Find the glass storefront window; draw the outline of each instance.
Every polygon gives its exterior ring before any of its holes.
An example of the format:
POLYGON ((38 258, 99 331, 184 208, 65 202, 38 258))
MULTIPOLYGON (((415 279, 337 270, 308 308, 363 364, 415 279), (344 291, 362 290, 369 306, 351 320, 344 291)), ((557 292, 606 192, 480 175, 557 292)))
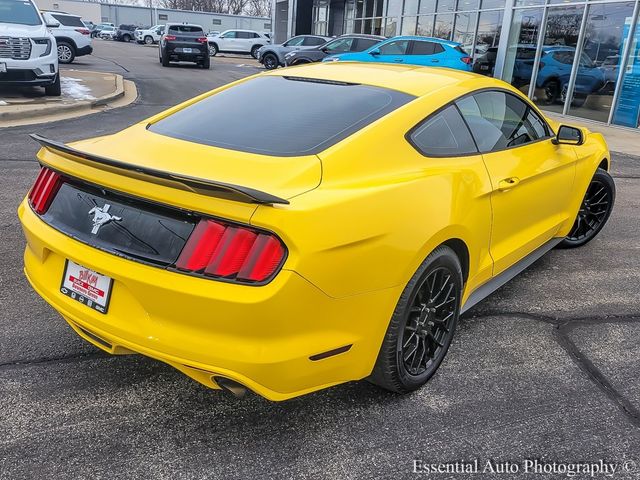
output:
POLYGON ((479 6, 479 0, 459 0, 458 3, 457 10, 459 11, 463 11, 478 10, 479 6))
POLYGON ((419 1, 417 0, 405 0, 404 5, 404 10, 403 14, 406 15, 417 15, 418 11, 418 7, 419 1))
POLYGON ((355 16, 356 18, 360 18, 364 16, 364 0, 357 0, 356 3, 356 12, 355 16))
POLYGON ((435 13, 436 1, 437 0, 420 0, 419 9, 418 13, 420 14, 424 14, 435 13))
MULTIPOLYGON (((549 8, 538 72, 535 83, 534 102, 542 108, 553 111, 562 112, 566 96, 573 63, 576 53, 577 42, 584 10, 584 5, 574 5, 549 8)), ((588 56, 583 54, 580 60, 580 68, 592 70, 596 67, 588 56)))
POLYGON ((608 120, 611 103, 619 71, 619 66, 624 45, 626 33, 623 28, 626 19, 631 17, 634 5, 633 1, 623 3, 615 3, 595 4, 590 6, 588 14, 582 49, 583 55, 578 68, 572 100, 568 114, 605 122, 608 120))
POLYGON ((530 6, 543 5, 545 4, 545 0, 516 0, 515 5, 516 6, 530 6))
POLYGON ((423 36, 433 36, 434 15, 428 15, 426 16, 419 16, 418 19, 417 31, 416 34, 423 36))
MULTIPOLYGON (((620 87, 619 97, 617 104, 614 108, 613 123, 618 125, 636 128, 640 127, 640 19, 632 37, 626 65, 620 87)), ((629 37, 631 30, 631 18, 630 16, 625 19, 624 30, 624 36, 629 37)))
POLYGON ((387 18, 386 21, 385 25, 384 34, 386 37, 390 37, 398 35, 399 29, 399 18, 397 17, 395 18, 387 18))
POLYGON ((482 0, 481 3, 481 9, 500 8, 504 8, 505 6, 505 0, 482 0))
POLYGON ((434 37, 446 40, 448 40, 451 38, 453 26, 454 16, 453 14, 438 14, 435 21, 433 35, 434 37))
MULTIPOLYGON (((508 47, 504 62, 503 79, 526 93, 531 79, 533 63, 535 57, 536 47, 543 11, 540 7, 539 9, 518 9, 513 12, 512 23, 509 36, 508 47)), ((488 66, 491 71, 495 65, 495 57, 492 65, 488 66)))
MULTIPOLYGON (((478 24, 478 28, 475 51, 472 56, 474 60, 483 56, 487 56, 489 49, 492 49, 493 56, 497 50, 502 26, 503 14, 502 10, 496 11, 485 11, 481 12, 478 24)), ((487 73, 494 74, 487 67, 486 71, 480 73, 487 73)))
POLYGON ((404 35, 415 35, 416 31, 417 23, 417 16, 409 16, 407 17, 403 17, 402 21, 402 25, 401 34, 404 35))
POLYGON ((455 0, 438 0, 437 3, 437 12, 451 12, 455 11, 455 0))
POLYGON ((476 36, 475 32, 477 20, 477 12, 469 12, 465 13, 456 13, 455 26, 453 34, 453 41, 460 43, 465 51, 470 55, 472 55, 474 42, 476 36))
POLYGON ((381 18, 374 18, 372 24, 372 32, 370 32, 374 35, 382 35, 382 31, 383 19, 381 18))

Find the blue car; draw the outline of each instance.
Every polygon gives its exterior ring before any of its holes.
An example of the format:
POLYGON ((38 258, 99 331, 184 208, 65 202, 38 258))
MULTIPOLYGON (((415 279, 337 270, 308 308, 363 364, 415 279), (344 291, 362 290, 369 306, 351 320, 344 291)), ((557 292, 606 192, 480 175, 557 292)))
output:
POLYGON ((416 36, 397 36, 381 42, 368 49, 361 52, 345 53, 327 57, 322 61, 347 61, 376 62, 444 67, 467 71, 472 71, 472 59, 458 43, 435 38, 416 36))

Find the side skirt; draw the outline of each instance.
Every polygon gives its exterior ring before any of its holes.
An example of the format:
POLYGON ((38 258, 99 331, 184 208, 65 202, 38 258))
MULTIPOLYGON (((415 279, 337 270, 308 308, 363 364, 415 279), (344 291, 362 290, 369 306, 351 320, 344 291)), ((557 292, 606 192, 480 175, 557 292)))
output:
POLYGON ((564 238, 553 238, 501 273, 479 287, 471 294, 461 309, 461 313, 464 313, 498 289, 530 266, 561 242, 564 238))

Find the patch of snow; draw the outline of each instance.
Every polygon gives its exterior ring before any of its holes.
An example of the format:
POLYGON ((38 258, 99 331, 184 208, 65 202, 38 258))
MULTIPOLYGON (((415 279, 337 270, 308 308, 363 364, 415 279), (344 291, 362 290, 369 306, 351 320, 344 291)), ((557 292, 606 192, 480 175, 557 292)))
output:
POLYGON ((4 106, 9 105, 9 103, 4 101, 0 100, 0 106, 4 106))
POLYGON ((91 89, 83 84, 81 79, 70 77, 61 77, 61 87, 63 96, 77 100, 92 100, 96 98, 91 95, 91 89))

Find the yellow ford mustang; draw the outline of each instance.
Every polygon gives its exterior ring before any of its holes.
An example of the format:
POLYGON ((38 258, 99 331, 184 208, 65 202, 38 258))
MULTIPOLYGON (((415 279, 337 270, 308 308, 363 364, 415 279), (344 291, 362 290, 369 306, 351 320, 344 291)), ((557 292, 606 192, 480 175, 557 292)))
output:
POLYGON ((59 312, 81 337, 112 354, 140 353, 167 363, 207 386, 239 393, 250 390, 273 400, 283 400, 343 382, 365 378, 400 394, 419 388, 433 375, 446 354, 460 315, 556 245, 575 247, 590 241, 608 221, 616 190, 608 172, 610 155, 602 135, 548 121, 521 93, 501 81, 455 70, 338 62, 278 70, 223 86, 117 133, 68 145, 34 135, 43 147, 37 157, 43 169, 18 211, 26 235, 25 272, 34 289, 59 312))

